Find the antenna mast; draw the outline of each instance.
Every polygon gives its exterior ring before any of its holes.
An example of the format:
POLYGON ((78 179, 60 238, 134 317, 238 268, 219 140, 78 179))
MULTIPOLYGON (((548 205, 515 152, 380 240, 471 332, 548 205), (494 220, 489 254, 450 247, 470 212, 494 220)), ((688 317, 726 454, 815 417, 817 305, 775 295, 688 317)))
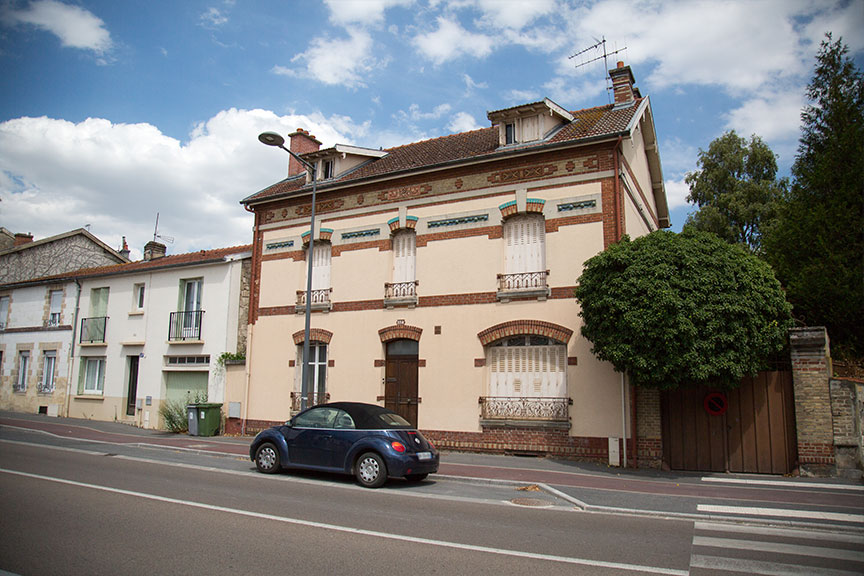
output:
POLYGON ((156 222, 154 232, 153 241, 156 242, 158 238, 163 240, 169 243, 173 244, 174 240, 174 237, 163 235, 159 235, 158 232, 159 214, 157 211, 156 222))
POLYGON ((602 59, 604 63, 604 77, 607 82, 607 99, 611 104, 611 97, 609 93, 611 91, 610 80, 608 74, 609 67, 607 58, 626 50, 627 46, 607 53, 605 36, 601 36, 600 40, 594 39, 596 43, 569 56, 568 60, 587 53, 593 50, 599 50, 602 46, 602 54, 586 61, 582 61, 574 66, 579 68, 602 59))

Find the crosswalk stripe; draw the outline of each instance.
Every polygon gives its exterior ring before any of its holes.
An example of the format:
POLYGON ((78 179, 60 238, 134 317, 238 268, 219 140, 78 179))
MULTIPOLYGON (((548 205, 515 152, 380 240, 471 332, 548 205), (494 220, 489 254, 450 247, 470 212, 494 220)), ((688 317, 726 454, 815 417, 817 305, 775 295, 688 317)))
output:
POLYGON ((846 543, 858 544, 864 547, 864 535, 852 534, 809 531, 804 533, 799 529, 779 528, 733 524, 724 524, 699 521, 695 523, 696 531, 726 532, 727 533, 757 535, 777 536, 810 540, 821 540, 846 543))
POLYGON ((778 543, 774 542, 763 542, 750 540, 732 539, 714 537, 696 536, 693 539, 693 546, 705 546, 719 548, 729 548, 739 550, 758 551, 811 557, 826 558, 837 560, 845 560, 859 562, 864 562, 864 552, 841 549, 778 543))
POLYGON ((700 555, 692 555, 689 567, 720 571, 738 572, 744 574, 749 574, 763 576, 860 576, 860 572, 833 569, 780 563, 700 555))
POLYGON ((759 486, 771 486, 782 487, 792 489, 821 489, 851 491, 864 491, 864 486, 856 485, 821 483, 814 483, 787 481, 755 479, 727 478, 720 477, 702 477, 701 481, 706 482, 735 484, 759 486))
POLYGON ((800 510, 769 508, 705 505, 699 504, 697 510, 701 512, 777 517, 826 520, 840 522, 859 523, 864 523, 864 515, 839 513, 824 512, 808 510, 800 510))

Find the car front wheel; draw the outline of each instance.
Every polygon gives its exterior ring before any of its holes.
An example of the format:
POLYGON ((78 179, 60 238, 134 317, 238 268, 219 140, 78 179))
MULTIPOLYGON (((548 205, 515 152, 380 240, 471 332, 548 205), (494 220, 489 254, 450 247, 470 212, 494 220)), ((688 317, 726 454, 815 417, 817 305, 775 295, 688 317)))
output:
POLYGON ((362 454, 355 465, 355 475, 357 479, 363 486, 371 488, 377 488, 383 485, 387 479, 387 473, 386 466, 382 458, 378 454, 371 452, 362 454))
POLYGON ((280 468, 280 459, 278 449, 271 443, 264 443, 257 449, 255 460, 256 467, 259 472, 271 474, 277 472, 280 468))

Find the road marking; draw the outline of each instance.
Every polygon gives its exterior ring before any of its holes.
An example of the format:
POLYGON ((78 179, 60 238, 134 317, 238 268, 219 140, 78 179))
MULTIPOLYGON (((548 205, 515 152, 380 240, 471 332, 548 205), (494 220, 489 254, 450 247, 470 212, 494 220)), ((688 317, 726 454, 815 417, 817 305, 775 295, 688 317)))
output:
POLYGON ((803 532, 799 529, 778 528, 770 527, 749 526, 737 524, 726 524, 703 522, 697 522, 693 525, 696 531, 709 532, 720 532, 764 536, 777 536, 789 538, 802 538, 808 540, 820 540, 864 545, 864 535, 839 533, 835 532, 821 532, 810 530, 803 532))
POLYGON ((791 518, 815 519, 841 522, 860 523, 864 522, 864 515, 824 512, 805 510, 779 509, 775 508, 745 507, 706 505, 699 504, 697 510, 701 512, 748 515, 791 518))
POLYGON ((749 479, 714 477, 701 477, 702 482, 735 484, 759 486, 770 486, 783 487, 795 489, 811 489, 815 488, 820 489, 859 491, 864 492, 864 486, 823 483, 813 483, 789 481, 749 479))
POLYGON ((729 548, 737 550, 743 550, 795 555, 822 558, 829 558, 837 560, 845 560, 857 562, 864 562, 864 553, 851 550, 810 546, 805 546, 797 544, 785 544, 773 542, 763 542, 747 540, 700 536, 693 536, 693 546, 704 546, 716 548, 729 548))
POLYGON ((766 576, 860 576, 859 572, 809 566, 803 566, 770 562, 729 558, 724 558, 702 555, 692 555, 690 567, 718 571, 737 572, 743 574, 766 576))
POLYGON ((537 560, 544 560, 568 564, 674 576, 688 576, 689 570, 678 570, 660 567, 621 563, 510 550, 395 534, 310 521, 213 505, 109 487, 35 474, 0 468, 0 472, 13 475, 102 491, 150 500, 208 510, 314 528, 383 539, 435 546, 439 547, 537 560))

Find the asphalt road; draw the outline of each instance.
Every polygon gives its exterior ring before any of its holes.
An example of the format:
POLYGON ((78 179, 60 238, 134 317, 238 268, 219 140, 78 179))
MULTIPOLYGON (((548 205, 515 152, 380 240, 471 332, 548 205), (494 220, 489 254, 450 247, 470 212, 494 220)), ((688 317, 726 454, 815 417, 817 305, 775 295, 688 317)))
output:
POLYGON ((362 489, 346 478, 304 474, 259 475, 248 461, 145 448, 88 445, 53 447, 23 440, 0 439, 0 570, 16 574, 228 574, 245 573, 340 574, 602 574, 796 574, 859 574, 864 572, 864 537, 859 533, 757 527, 648 516, 580 512, 566 500, 513 487, 433 478, 417 487, 395 481, 378 490, 362 489))

